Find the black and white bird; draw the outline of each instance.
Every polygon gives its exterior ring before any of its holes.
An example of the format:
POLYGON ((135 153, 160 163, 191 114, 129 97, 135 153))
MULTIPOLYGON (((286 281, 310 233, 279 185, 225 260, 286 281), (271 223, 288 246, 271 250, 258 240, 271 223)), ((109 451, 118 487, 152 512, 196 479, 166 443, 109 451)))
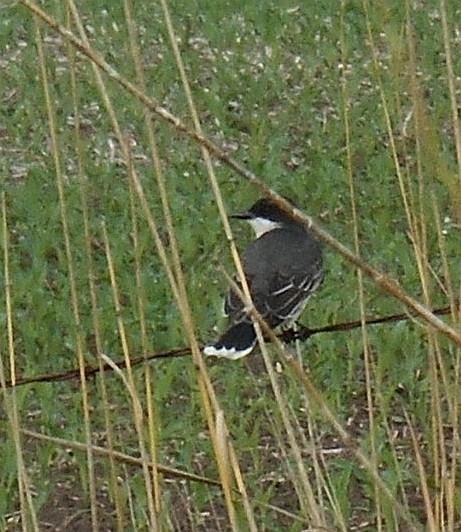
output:
MULTIPOLYGON (((298 319, 310 296, 319 286, 323 278, 321 245, 314 239, 304 226, 289 215, 269 199, 260 199, 245 213, 233 215, 232 218, 248 220, 256 234, 256 240, 249 245, 242 257, 243 268, 254 306, 266 322, 269 327, 274 328, 280 325, 289 325, 298 319)), ((214 344, 208 345, 203 349, 204 355, 221 357, 236 360, 249 354, 255 347, 257 339, 252 319, 244 303, 234 290, 230 290, 225 300, 224 310, 230 321, 230 327, 214 344)), ((242 284, 236 280, 238 287, 242 284)))

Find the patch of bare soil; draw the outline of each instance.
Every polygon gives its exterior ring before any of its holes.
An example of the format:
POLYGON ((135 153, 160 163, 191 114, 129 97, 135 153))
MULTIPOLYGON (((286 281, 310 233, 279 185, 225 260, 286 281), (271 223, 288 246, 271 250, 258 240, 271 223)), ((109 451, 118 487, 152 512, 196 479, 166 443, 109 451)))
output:
MULTIPOLYGON (((64 470, 58 472, 59 478, 47 501, 42 507, 38 515, 41 529, 45 531, 49 530, 55 532, 82 532, 91 530, 91 512, 87 496, 82 491, 80 485, 81 481, 80 476, 76 468, 71 466, 67 466, 64 470)), ((97 511, 99 528, 101 532, 111 532, 116 530, 116 520, 114 516, 114 509, 108 497, 108 492, 100 489, 97 494, 97 511)), ((96 474, 100 473, 104 482, 104 472, 99 468, 95 468, 96 474)))

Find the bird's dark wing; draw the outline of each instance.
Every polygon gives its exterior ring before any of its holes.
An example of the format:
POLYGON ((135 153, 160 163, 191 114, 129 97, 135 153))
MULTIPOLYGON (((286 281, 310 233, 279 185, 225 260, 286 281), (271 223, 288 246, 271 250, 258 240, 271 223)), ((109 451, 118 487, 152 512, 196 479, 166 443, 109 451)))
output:
MULTIPOLYGON (((289 276, 279 273, 271 279, 258 280, 247 276, 247 280, 254 305, 258 311, 267 322, 270 327, 275 327, 287 320, 296 320, 303 309, 309 297, 317 288, 323 280, 323 272, 320 262, 312 265, 309 271, 289 276)), ((226 297, 224 307, 225 313, 234 323, 251 319, 245 314, 245 306, 236 292, 230 290, 226 297)), ((241 290, 241 283, 235 278, 237 285, 241 290)))
POLYGON ((323 272, 320 264, 314 264, 310 270, 301 274, 288 276, 278 273, 272 280, 267 293, 263 301, 255 293, 255 304, 257 308, 259 307, 258 298, 261 302, 261 308, 258 309, 265 318, 270 326, 274 327, 286 321, 296 320, 302 311, 309 297, 318 287, 323 279, 323 272))
MULTIPOLYGON (((302 230, 284 229, 278 229, 266 233, 255 241, 250 244, 243 256, 243 265, 253 302, 257 310, 266 320, 270 327, 275 327, 287 320, 295 320, 303 309, 308 297, 319 285, 323 277, 322 266, 322 254, 320 244, 302 230)), ((224 308, 225 312, 233 323, 252 320, 245 312, 245 307, 238 294, 230 290, 226 298, 224 308)), ((236 279, 237 285, 241 287, 240 282, 236 279)))

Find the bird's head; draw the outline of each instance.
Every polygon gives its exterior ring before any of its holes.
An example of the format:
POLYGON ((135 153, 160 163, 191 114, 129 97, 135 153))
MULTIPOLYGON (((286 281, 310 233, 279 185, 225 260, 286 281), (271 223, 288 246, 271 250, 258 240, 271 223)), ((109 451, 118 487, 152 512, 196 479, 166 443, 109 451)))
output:
POLYGON ((268 232, 282 227, 298 225, 296 221, 280 208, 276 203, 269 199, 263 198, 254 203, 248 211, 232 215, 231 218, 246 220, 252 226, 257 238, 268 232))

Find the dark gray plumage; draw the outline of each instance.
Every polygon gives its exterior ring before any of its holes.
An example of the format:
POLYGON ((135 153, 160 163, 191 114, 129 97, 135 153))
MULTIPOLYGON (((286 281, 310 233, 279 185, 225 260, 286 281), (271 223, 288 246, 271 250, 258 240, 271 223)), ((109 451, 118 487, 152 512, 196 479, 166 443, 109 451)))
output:
MULTIPOLYGON (((272 200, 262 199, 253 205, 249 211, 233 217, 247 220, 255 231, 257 238, 248 247, 242 257, 243 267, 253 302, 255 307, 271 328, 289 324, 298 318, 305 306, 309 297, 319 286, 323 278, 321 246, 304 227, 283 211, 272 200)), ((256 335, 251 318, 246 312, 244 304, 236 293, 231 290, 225 299, 225 312, 232 325, 215 344, 205 347, 204 354, 236 359, 243 357, 252 351, 256 343, 256 335)))

